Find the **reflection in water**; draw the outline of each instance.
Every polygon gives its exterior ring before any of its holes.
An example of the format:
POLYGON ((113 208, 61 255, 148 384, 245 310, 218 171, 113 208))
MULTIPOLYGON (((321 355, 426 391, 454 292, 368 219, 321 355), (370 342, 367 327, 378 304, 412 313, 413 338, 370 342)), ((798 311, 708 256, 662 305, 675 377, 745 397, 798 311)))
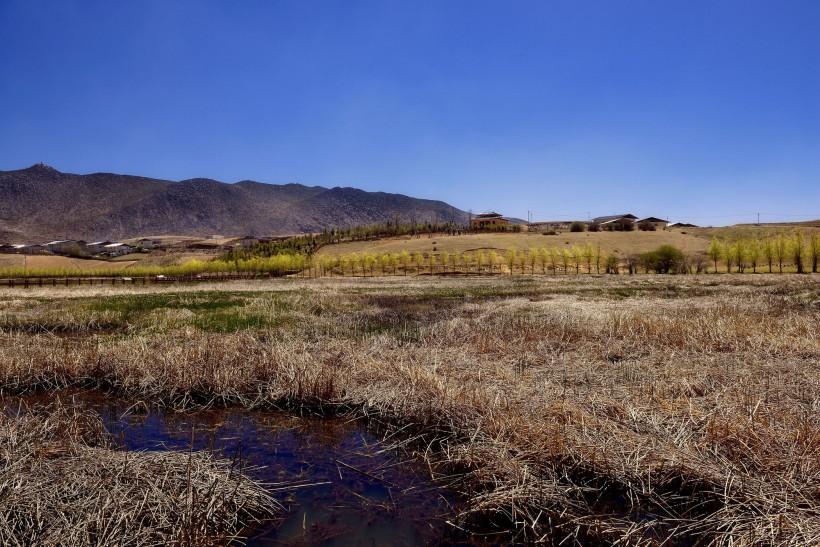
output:
POLYGON ((263 522, 249 533, 248 545, 420 545, 458 541, 444 519, 452 518, 452 496, 431 478, 427 468, 400 451, 390 448, 355 422, 341 418, 297 417, 277 411, 254 411, 238 408, 200 410, 184 413, 164 411, 90 390, 66 390, 4 399, 4 406, 16 408, 21 401, 30 406, 50 404, 59 399, 63 404, 74 404, 99 413, 118 444, 128 450, 194 449, 211 451, 222 457, 232 458, 250 476, 268 484, 275 497, 289 509, 285 519, 263 522))

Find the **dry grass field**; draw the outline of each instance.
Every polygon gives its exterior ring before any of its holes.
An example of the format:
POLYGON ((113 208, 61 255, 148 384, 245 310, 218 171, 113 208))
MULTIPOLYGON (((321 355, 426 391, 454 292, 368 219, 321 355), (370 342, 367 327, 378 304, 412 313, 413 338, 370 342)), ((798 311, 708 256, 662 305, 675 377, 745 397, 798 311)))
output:
POLYGON ((216 252, 198 251, 175 250, 170 252, 156 251, 149 253, 136 253, 112 259, 113 263, 122 262, 129 262, 141 266, 173 266, 182 265, 192 260, 207 261, 212 260, 218 256, 216 252))
POLYGON ((349 415, 391 433, 409 450, 430 462, 431 473, 447 474, 468 502, 456 525, 512 532, 519 541, 551 544, 720 545, 811 545, 820 543, 820 291, 816 275, 638 276, 514 276, 490 278, 438 278, 298 279, 191 286, 65 288, 0 291, 0 384, 4 392, 95 385, 174 407, 209 404, 266 407, 349 415))
POLYGON ((101 260, 79 259, 64 256, 50 255, 32 255, 0 254, 0 269, 12 267, 26 267, 30 269, 39 269, 50 270, 57 269, 82 270, 117 269, 122 269, 138 262, 125 256, 125 260, 111 261, 101 260))
POLYGON ((511 248, 522 250, 545 247, 563 249, 575 245, 582 246, 589 242, 596 246, 599 242, 602 250, 609 254, 615 254, 623 257, 631 253, 647 252, 665 244, 671 244, 687 253, 705 252, 709 243, 708 237, 695 236, 691 231, 670 230, 650 232, 564 232, 557 235, 544 235, 540 233, 480 233, 451 236, 444 234, 437 234, 430 238, 426 233, 418 238, 388 238, 371 241, 360 241, 329 245, 320 249, 319 253, 332 256, 338 256, 353 253, 399 253, 403 251, 429 253, 446 251, 451 253, 493 249, 504 251, 511 248))
POLYGON ((25 266, 26 260, 26 256, 17 254, 0 254, 0 269, 7 268, 12 268, 21 267, 25 266))

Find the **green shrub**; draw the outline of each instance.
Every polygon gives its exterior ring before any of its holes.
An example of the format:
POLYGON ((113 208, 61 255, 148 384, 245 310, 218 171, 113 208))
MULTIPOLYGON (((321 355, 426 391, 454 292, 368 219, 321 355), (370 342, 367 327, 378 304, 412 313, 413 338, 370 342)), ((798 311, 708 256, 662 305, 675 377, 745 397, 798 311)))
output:
POLYGON ((656 273, 678 273, 685 272, 686 260, 683 252, 675 247, 667 244, 660 247, 656 250, 641 254, 639 258, 640 263, 646 272, 653 271, 656 273))

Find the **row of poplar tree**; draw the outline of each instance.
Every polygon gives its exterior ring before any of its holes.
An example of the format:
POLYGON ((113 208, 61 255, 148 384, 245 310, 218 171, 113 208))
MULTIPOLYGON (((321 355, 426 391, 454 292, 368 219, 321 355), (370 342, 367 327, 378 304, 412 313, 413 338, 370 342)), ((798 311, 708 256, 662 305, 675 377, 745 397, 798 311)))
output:
POLYGON ((755 273, 759 269, 768 268, 768 272, 773 272, 775 268, 782 274, 784 266, 794 268, 797 273, 804 273, 810 268, 813 273, 818 272, 818 262, 820 262, 820 232, 814 231, 807 235, 801 228, 796 228, 789 232, 783 232, 763 238, 751 236, 737 236, 725 238, 713 237, 707 250, 708 257, 714 264, 714 271, 718 271, 719 264, 724 264, 728 273, 734 269, 740 273, 750 269, 755 273))

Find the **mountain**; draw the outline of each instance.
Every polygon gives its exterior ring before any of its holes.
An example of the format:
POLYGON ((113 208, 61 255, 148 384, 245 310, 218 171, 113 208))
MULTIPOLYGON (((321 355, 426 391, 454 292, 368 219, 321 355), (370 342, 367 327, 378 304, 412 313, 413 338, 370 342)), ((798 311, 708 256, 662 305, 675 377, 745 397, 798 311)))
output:
POLYGON ((295 184, 267 184, 247 180, 232 184, 200 178, 176 182, 135 176, 100 173, 85 175, 62 173, 44 164, 38 164, 26 169, 0 172, 0 242, 38 242, 54 239, 122 239, 150 234, 177 234, 204 236, 217 233, 237 236, 246 234, 267 235, 310 232, 382 222, 398 216, 405 222, 414 217, 419 221, 449 221, 466 222, 468 214, 443 202, 414 198, 399 194, 368 192, 352 188, 328 188, 295 184))

